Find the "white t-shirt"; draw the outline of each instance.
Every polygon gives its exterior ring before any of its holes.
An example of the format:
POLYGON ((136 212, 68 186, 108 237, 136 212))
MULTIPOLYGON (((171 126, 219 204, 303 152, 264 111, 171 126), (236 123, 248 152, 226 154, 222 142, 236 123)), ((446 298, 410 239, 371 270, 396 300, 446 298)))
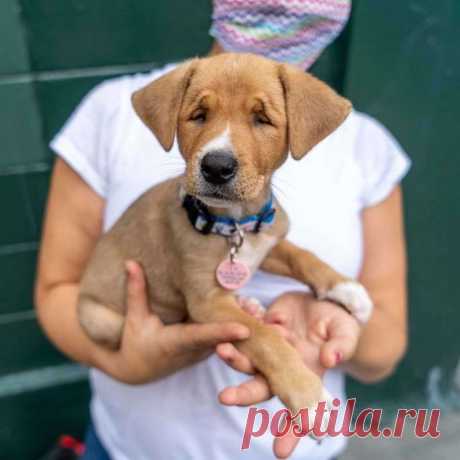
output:
MULTIPOLYGON (((225 407, 218 403, 216 394, 226 386, 238 384, 248 377, 229 368, 214 355, 202 362, 156 382, 140 386, 130 386, 116 381, 96 369, 91 371, 92 396, 91 411, 96 430, 113 460, 182 460, 191 459, 234 460, 241 457, 256 460, 273 459, 271 434, 253 439, 250 450, 242 452, 240 448, 246 420, 247 408, 225 407)), ((290 159, 275 173, 276 194, 289 216, 291 224, 288 239, 300 246, 311 250, 337 270, 350 277, 357 277, 362 259, 362 233, 361 210, 384 200, 409 169, 410 162, 398 144, 385 128, 368 116, 353 111, 342 126, 317 146, 301 162, 290 159)), ((124 210, 146 190, 157 183, 182 172, 183 162, 176 146, 166 154, 151 133, 141 122, 132 109, 130 99, 131 93, 171 69, 172 65, 159 71, 114 79, 101 84, 89 93, 50 145, 105 200, 104 229, 110 228, 124 210)), ((266 306, 284 291, 307 289, 294 280, 261 272, 257 272, 242 294, 257 297, 266 306)), ((320 446, 309 438, 303 439, 291 459, 327 460, 337 455, 345 446, 345 438, 327 438, 320 446)), ((344 400, 344 376, 339 370, 333 370, 326 373, 325 383, 332 395, 344 400)), ((264 407, 272 414, 283 406, 274 398, 258 407, 264 407)))

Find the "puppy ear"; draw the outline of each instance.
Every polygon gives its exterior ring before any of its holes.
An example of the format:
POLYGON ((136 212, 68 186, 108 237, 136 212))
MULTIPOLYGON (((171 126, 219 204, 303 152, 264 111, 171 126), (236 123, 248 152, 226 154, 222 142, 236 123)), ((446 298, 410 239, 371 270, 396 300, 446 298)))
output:
POLYGON ((184 95, 192 77, 194 71, 198 62, 198 58, 185 63, 179 67, 154 81, 145 87, 133 93, 131 100, 135 111, 145 124, 154 134, 162 146, 166 151, 170 151, 174 142, 177 126, 179 113, 184 95))
POLYGON ((290 150, 293 157, 298 161, 317 144, 331 133, 343 122, 350 112, 352 107, 351 102, 342 97, 327 85, 311 75, 290 65, 282 64, 280 68, 280 78, 284 89, 288 127, 288 137, 290 150))

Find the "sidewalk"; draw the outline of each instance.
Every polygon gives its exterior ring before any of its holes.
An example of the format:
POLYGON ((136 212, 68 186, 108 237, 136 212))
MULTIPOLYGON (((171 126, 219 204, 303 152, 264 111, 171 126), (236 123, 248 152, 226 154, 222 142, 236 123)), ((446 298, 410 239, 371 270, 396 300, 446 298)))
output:
POLYGON ((440 427, 441 437, 437 439, 418 439, 413 434, 413 425, 407 425, 404 438, 400 440, 396 439, 365 439, 351 438, 348 450, 340 458, 340 460, 453 460, 460 459, 460 413, 451 413, 441 413, 440 422, 440 427))

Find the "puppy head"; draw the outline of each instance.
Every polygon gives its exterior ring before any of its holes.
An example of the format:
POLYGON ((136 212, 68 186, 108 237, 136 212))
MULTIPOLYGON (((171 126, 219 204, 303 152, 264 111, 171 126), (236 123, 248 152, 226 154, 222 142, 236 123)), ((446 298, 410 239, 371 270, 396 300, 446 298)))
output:
POLYGON ((295 159, 300 159, 318 143, 338 127, 350 112, 351 104, 322 82, 294 67, 253 55, 228 53, 208 58, 191 60, 133 94, 132 100, 135 111, 150 129, 167 152, 172 148, 176 134, 180 150, 186 162, 186 189, 188 193, 214 203, 244 202, 257 198, 269 184, 272 173, 284 162, 289 150, 295 159))

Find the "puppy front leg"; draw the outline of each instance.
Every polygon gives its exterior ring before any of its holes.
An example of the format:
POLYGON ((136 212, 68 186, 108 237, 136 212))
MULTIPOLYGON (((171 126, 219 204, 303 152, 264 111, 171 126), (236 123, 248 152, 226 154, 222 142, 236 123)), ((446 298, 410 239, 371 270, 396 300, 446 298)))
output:
POLYGON ((306 367, 296 349, 289 344, 284 338, 271 327, 260 322, 242 310, 233 295, 219 290, 202 301, 198 299, 189 306, 189 313, 192 319, 197 322, 214 322, 235 321, 245 325, 250 329, 250 338, 235 343, 236 347, 249 358, 254 365, 267 379, 273 394, 277 395, 290 411, 294 414, 303 408, 309 408, 309 415, 314 416, 318 402, 325 400, 330 408, 330 397, 324 389, 320 378, 306 367))
POLYGON ((368 320, 373 308, 372 302, 365 288, 359 283, 340 274, 312 253, 302 249, 284 239, 273 248, 261 265, 261 269, 276 274, 293 278, 311 287, 317 298, 332 300, 342 305, 360 321, 364 323, 368 320))

